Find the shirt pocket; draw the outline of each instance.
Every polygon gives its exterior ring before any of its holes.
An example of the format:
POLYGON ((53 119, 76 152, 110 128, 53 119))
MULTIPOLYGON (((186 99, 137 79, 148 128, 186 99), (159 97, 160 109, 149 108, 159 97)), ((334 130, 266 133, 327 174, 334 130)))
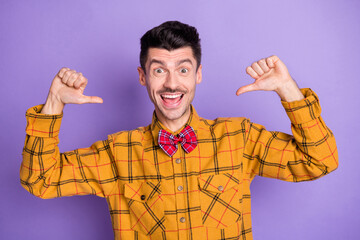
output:
POLYGON ((240 199, 239 180, 236 176, 227 173, 225 174, 212 175, 202 176, 198 177, 198 181, 200 190, 200 200, 202 216, 202 222, 205 227, 217 228, 221 229, 226 228, 235 223, 241 219, 241 215, 240 208, 241 210, 240 199))
POLYGON ((133 183, 126 183, 124 186, 124 195, 127 201, 129 207, 130 215, 131 229, 144 233, 147 235, 153 235, 153 234, 165 231, 164 221, 165 221, 163 200, 161 196, 161 182, 156 183, 150 182, 137 182, 133 183))

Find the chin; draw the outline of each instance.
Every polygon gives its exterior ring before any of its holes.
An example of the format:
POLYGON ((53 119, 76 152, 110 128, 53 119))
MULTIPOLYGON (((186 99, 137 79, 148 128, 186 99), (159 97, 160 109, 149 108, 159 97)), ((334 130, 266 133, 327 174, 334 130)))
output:
POLYGON ((172 120, 172 121, 175 120, 180 119, 186 112, 186 108, 184 109, 177 109, 171 110, 161 109, 160 111, 162 115, 163 115, 165 119, 172 120))
POLYGON ((164 112, 163 115, 166 119, 171 120, 176 120, 180 118, 184 113, 178 112, 174 112, 170 113, 168 112, 164 112))

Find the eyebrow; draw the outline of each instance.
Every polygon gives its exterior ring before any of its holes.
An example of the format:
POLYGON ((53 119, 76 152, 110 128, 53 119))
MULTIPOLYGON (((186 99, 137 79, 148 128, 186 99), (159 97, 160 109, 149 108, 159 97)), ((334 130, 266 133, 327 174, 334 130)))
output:
MULTIPOLYGON (((149 69, 153 63, 157 63, 161 65, 166 65, 164 61, 159 60, 155 59, 152 59, 149 64, 149 69)), ((191 63, 189 64, 193 65, 193 62, 189 59, 188 58, 186 59, 181 60, 176 63, 176 66, 178 66, 186 62, 191 63)))
POLYGON ((161 65, 164 65, 164 62, 156 59, 152 59, 149 64, 149 68, 151 68, 151 66, 153 63, 157 63, 161 65))
POLYGON ((193 62, 189 59, 185 59, 178 61, 176 65, 178 66, 182 64, 183 63, 187 62, 191 64, 192 66, 193 64, 193 62))

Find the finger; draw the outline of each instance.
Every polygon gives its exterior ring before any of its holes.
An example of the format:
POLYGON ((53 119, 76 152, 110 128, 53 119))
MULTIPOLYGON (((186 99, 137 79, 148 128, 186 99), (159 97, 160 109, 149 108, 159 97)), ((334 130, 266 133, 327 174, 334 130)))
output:
POLYGON ((247 74, 249 74, 252 78, 257 79, 259 78, 258 74, 254 71, 255 70, 251 68, 253 67, 247 67, 246 70, 247 74))
POLYGON ((266 57, 266 61, 267 65, 271 68, 274 68, 276 63, 278 63, 276 62, 280 60, 279 59, 276 55, 273 55, 271 56, 267 58, 266 57))
POLYGON ((270 69, 266 63, 265 59, 262 59, 257 62, 259 66, 260 66, 264 73, 268 73, 266 72, 270 71, 270 69))
POLYGON ((67 82, 67 85, 71 87, 72 87, 74 86, 74 82, 82 76, 82 73, 80 73, 74 72, 76 73, 72 74, 67 82))
POLYGON ((260 76, 264 74, 264 72, 261 68, 257 62, 254 62, 251 66, 256 73, 260 76))
POLYGON ((81 87, 82 89, 86 89, 85 88, 88 82, 87 78, 85 78, 82 74, 74 83, 73 85, 75 86, 73 87, 77 89, 81 87))
POLYGON ((64 67, 62 68, 61 68, 57 75, 61 78, 63 78, 65 72, 70 70, 70 68, 64 67))
POLYGON ((81 102, 81 104, 88 103, 103 103, 103 99, 97 96, 89 96, 83 95, 80 100, 81 102))
POLYGON ((254 83, 250 84, 240 87, 237 91, 236 94, 238 97, 239 95, 247 92, 259 90, 256 84, 254 83))
POLYGON ((64 84, 67 84, 68 79, 70 78, 73 73, 75 73, 75 70, 69 70, 65 72, 62 78, 63 79, 61 79, 64 84))

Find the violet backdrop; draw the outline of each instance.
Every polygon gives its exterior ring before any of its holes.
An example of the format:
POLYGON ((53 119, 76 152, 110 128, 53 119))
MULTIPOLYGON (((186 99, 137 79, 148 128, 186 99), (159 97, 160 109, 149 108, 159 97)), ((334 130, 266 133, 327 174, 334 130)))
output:
POLYGON ((236 97, 235 92, 238 87, 250 83, 251 79, 245 72, 245 68, 254 61, 276 54, 284 61, 293 77, 301 87, 311 87, 319 96, 323 111, 322 116, 337 138, 340 161, 339 168, 331 174, 313 182, 291 183, 256 176, 251 186, 252 194, 252 214, 254 239, 284 240, 359 239, 360 214, 359 159, 356 152, 359 147, 359 106, 360 1, 342 0, 276 0, 242 1, 188 0, 176 1, 154 0, 115 1, 75 0, 50 1, 0 0, 0 92, 3 115, 0 120, 1 131, 0 204, 0 239, 34 239, 38 240, 79 239, 95 240, 102 239, 113 239, 110 217, 105 199, 92 196, 72 197, 44 200, 32 196, 22 188, 19 182, 19 173, 22 149, 25 137, 25 111, 31 106, 44 103, 52 79, 61 67, 66 66, 82 72, 89 80, 86 94, 101 96, 105 102, 100 105, 69 105, 65 107, 60 142, 60 150, 65 151, 88 146, 114 132, 136 128, 150 123, 153 109, 147 95, 146 89, 139 84, 136 68, 139 64, 139 39, 145 31, 167 20, 178 20, 197 27, 202 40, 203 56, 203 82, 198 86, 194 104, 200 116, 212 119, 217 117, 244 116, 257 123, 265 125, 268 130, 278 130, 290 133, 290 124, 276 94, 271 92, 253 92, 236 97))

